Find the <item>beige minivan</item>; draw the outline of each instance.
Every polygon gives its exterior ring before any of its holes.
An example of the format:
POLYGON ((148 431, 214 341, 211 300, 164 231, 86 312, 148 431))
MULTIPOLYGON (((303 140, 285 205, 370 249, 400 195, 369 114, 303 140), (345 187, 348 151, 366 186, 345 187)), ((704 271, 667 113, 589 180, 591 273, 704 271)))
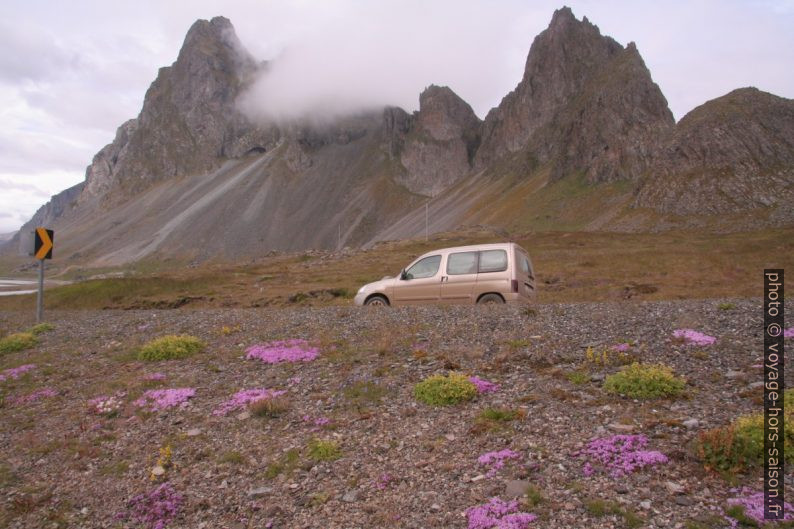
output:
POLYGON ((448 248, 429 252, 419 257, 401 272, 398 277, 386 277, 379 281, 362 286, 353 300, 356 305, 389 305, 393 306, 436 303, 453 304, 521 303, 531 301, 535 294, 535 279, 532 263, 526 250, 514 243, 500 243, 448 248))

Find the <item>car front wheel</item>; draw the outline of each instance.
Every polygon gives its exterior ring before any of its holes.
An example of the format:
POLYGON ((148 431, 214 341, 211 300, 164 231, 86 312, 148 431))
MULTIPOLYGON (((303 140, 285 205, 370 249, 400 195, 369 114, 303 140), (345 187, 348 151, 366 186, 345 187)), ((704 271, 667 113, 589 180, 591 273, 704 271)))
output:
POLYGON ((384 296, 376 295, 367 299, 364 304, 366 306, 388 306, 389 304, 387 299, 384 296))

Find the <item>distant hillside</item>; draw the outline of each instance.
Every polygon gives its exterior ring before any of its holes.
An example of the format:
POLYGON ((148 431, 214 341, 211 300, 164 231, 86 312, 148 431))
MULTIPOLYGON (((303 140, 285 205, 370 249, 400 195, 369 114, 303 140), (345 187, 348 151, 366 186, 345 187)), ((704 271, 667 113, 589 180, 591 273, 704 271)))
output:
POLYGON ((162 68, 146 94, 140 116, 121 125, 113 142, 96 154, 82 183, 55 196, 22 230, 45 224, 58 230, 59 259, 101 265, 114 265, 149 258, 177 256, 201 260, 260 255, 272 250, 332 249, 424 234, 426 207, 431 233, 470 225, 487 225, 510 230, 586 230, 649 231, 693 227, 724 231, 794 225, 794 102, 746 87, 698 107, 677 124, 634 43, 624 46, 604 35, 586 18, 579 21, 568 7, 555 11, 548 28, 533 40, 520 83, 482 121, 450 87, 430 86, 419 96, 420 110, 410 114, 396 107, 367 112, 321 125, 297 122, 286 124, 253 122, 237 110, 236 101, 258 75, 267 75, 268 64, 257 62, 242 46, 229 19, 198 20, 189 30, 174 65, 162 68))

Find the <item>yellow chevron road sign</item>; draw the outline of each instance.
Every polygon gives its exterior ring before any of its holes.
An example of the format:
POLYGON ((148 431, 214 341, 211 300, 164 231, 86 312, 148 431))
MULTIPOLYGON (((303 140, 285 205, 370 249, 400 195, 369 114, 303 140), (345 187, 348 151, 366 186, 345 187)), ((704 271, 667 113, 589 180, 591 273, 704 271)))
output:
POLYGON ((35 231, 35 240, 34 255, 37 260, 52 259, 52 252, 54 244, 54 231, 41 227, 37 227, 35 231))

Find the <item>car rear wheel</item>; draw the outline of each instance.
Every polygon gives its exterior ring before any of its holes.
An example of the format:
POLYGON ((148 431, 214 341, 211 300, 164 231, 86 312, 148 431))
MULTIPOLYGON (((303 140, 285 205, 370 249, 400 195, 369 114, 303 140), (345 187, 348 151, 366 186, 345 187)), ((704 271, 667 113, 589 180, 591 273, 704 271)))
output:
POLYGON ((364 304, 366 306, 388 306, 389 304, 387 299, 384 296, 376 295, 367 299, 364 304))
POLYGON ((479 298, 477 302, 478 305, 487 305, 504 304, 505 302, 503 298, 497 294, 489 293, 491 294, 486 294, 479 298))

